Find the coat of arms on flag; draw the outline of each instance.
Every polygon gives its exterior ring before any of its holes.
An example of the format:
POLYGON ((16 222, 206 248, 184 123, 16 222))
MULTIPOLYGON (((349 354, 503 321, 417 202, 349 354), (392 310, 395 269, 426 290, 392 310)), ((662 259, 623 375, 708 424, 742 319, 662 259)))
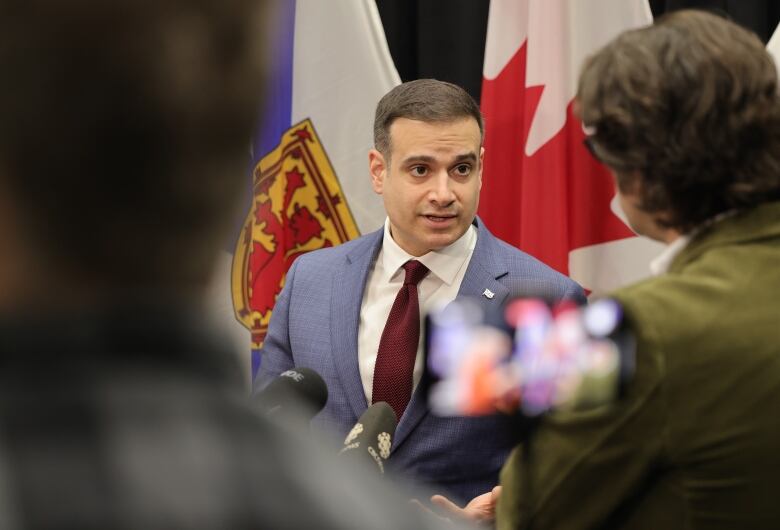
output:
POLYGON ((232 285, 236 316, 252 333, 252 346, 259 349, 264 338, 276 298, 283 284, 286 271, 297 256, 308 251, 337 245, 356 237, 359 233, 345 200, 337 178, 311 122, 307 119, 291 127, 283 135, 279 145, 260 160, 253 173, 253 203, 238 241, 233 264, 232 285), (255 290, 255 284, 263 287, 255 290))

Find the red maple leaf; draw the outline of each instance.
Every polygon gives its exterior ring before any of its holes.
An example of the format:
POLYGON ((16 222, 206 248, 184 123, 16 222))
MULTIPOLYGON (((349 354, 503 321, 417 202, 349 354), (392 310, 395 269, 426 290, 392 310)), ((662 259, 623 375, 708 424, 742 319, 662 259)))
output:
POLYGON ((529 157, 525 152, 525 142, 545 86, 526 87, 527 42, 518 50, 496 79, 483 81, 482 110, 486 118, 484 174, 490 176, 485 180, 480 199, 479 213, 493 234, 535 256, 564 274, 568 274, 569 251, 577 248, 632 236, 630 230, 611 212, 609 204, 613 194, 614 185, 608 171, 589 154, 583 145, 584 133, 570 103, 567 109, 567 125, 529 157))

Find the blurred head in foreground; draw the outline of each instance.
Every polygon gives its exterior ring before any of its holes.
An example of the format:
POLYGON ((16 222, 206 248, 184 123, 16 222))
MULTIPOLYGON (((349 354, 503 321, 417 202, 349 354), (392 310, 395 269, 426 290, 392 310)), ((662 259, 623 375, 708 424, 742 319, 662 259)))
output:
POLYGON ((248 141, 257 119, 265 68, 264 2, 252 0, 123 0, 107 2, 92 0, 29 0, 3 2, 0 10, 0 224, 0 307, 59 302, 86 303, 122 292, 152 290, 174 295, 193 292, 208 279, 216 249, 222 244, 244 182, 248 141))
POLYGON ((780 404, 780 333, 777 323, 780 269, 780 107, 775 66, 758 38, 735 24, 705 12, 679 11, 646 28, 626 32, 607 44, 586 63, 579 84, 578 105, 592 152, 612 170, 626 215, 637 232, 670 244, 654 263, 655 276, 614 291, 609 295, 619 303, 636 345, 632 375, 619 402, 584 414, 568 411, 539 426, 534 439, 509 457, 502 476, 503 491, 498 510, 498 528, 570 528, 573 520, 580 528, 773 528, 780 519, 780 507, 773 492, 780 488, 780 426, 773 415, 780 404))
POLYGON ((0 2, 0 404, 0 528, 201 528, 424 528, 415 512, 398 514, 392 491, 369 476, 353 475, 335 462, 336 448, 320 447, 294 426, 272 424, 238 396, 242 389, 229 345, 200 321, 192 303, 208 280, 219 248, 224 244, 247 177, 249 136, 257 122, 266 68, 264 53, 269 46, 267 0, 11 0, 0 2))
POLYGON ((580 116, 589 134, 586 141, 594 155, 613 170, 622 205, 633 229, 643 235, 663 241, 688 232, 725 212, 750 208, 765 202, 780 199, 780 105, 777 72, 773 61, 756 35, 727 20, 702 11, 681 11, 665 16, 651 26, 622 34, 588 60, 580 77, 577 97, 580 116))

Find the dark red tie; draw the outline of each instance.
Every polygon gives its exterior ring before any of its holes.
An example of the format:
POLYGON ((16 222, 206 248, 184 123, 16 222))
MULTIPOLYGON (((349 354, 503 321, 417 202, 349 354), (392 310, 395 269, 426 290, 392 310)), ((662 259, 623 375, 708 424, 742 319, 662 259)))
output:
POLYGON ((430 270, 418 261, 408 261, 403 266, 405 273, 404 283, 396 296, 380 340, 373 378, 372 403, 386 401, 394 409, 397 419, 401 417, 411 397, 413 382, 413 370, 419 341, 420 325, 419 307, 417 285, 430 270))

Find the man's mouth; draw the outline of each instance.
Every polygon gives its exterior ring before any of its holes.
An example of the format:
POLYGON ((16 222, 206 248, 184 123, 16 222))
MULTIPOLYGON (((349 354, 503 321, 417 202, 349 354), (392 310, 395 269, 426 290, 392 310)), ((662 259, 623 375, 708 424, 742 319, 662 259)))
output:
POLYGON ((457 216, 454 214, 424 214, 424 217, 430 221, 436 223, 444 223, 450 220, 455 218, 457 216))

